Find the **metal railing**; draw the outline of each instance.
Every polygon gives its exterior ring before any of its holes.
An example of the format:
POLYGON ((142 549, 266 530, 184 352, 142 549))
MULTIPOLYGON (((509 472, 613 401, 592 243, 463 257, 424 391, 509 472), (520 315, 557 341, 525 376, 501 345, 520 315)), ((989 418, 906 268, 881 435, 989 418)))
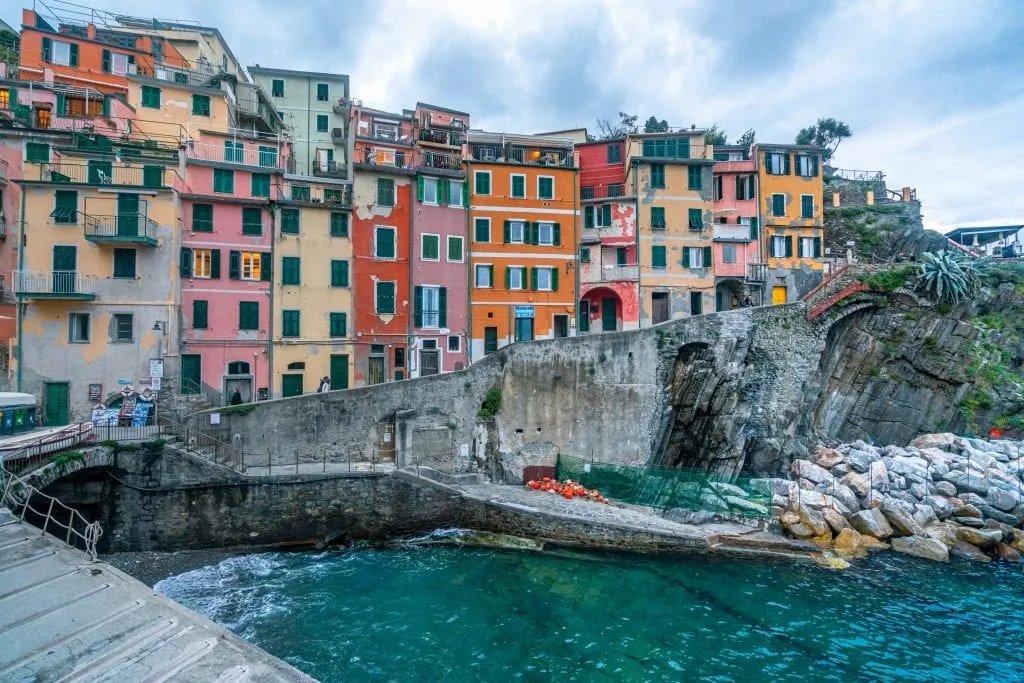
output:
POLYGON ((581 268, 581 282, 585 283, 627 281, 634 281, 639 280, 639 265, 591 264, 589 268, 581 268))
POLYGON ((84 234, 87 240, 94 241, 120 241, 156 245, 157 239, 158 223, 142 213, 113 215, 92 215, 82 214, 84 225, 84 234))
POLYGON ((403 135, 400 131, 396 132, 389 130, 378 130, 364 133, 357 133, 357 137, 368 140, 395 143, 408 144, 410 141, 408 135, 403 135))
POLYGON ((885 176, 883 172, 879 171, 872 171, 848 169, 840 169, 825 166, 825 175, 828 177, 854 181, 867 181, 878 182, 883 181, 885 176))
POLYGON ((422 129, 419 136, 420 141, 456 147, 461 146, 465 141, 465 137, 461 134, 454 131, 431 129, 422 129))
POLYGON ((340 127, 334 127, 331 131, 331 137, 333 142, 338 143, 343 143, 346 139, 346 137, 344 129, 340 127))
POLYGON ((189 143, 186 147, 186 157, 192 159, 218 162, 273 169, 283 169, 285 161, 275 145, 272 153, 268 150, 261 150, 248 143, 241 148, 205 143, 189 143))
POLYGON ((625 196, 625 186, 621 183, 614 183, 614 184, 590 186, 583 186, 580 188, 581 196, 581 200, 612 199, 625 196))
POLYGON ((566 150, 545 150, 512 146, 501 148, 494 145, 472 145, 472 158, 477 161, 503 163, 514 163, 535 166, 573 168, 574 160, 572 154, 566 150))
POLYGON ((653 139, 644 139, 641 148, 641 157, 649 159, 680 159, 709 160, 713 158, 712 147, 701 143, 692 143, 684 144, 679 139, 669 138, 657 138, 653 139))
POLYGON ((401 152, 394 152, 390 150, 364 150, 363 158, 361 163, 373 166, 387 167, 403 169, 411 169, 412 165, 410 161, 412 155, 407 155, 401 152))
POLYGON ((332 161, 321 162, 317 159, 313 165, 313 174, 317 176, 339 178, 343 179, 348 177, 348 171, 347 166, 344 162, 332 161))
POLYGON ((242 472, 246 471, 246 452, 239 448, 208 435, 187 425, 182 424, 164 416, 159 416, 158 423, 160 434, 164 436, 174 436, 182 442, 176 448, 203 458, 217 464, 242 472))
POLYGON ((31 512, 41 523, 41 533, 45 535, 52 526, 62 531, 50 532, 55 537, 62 540, 67 548, 77 547, 78 541, 82 544, 81 548, 93 563, 97 560, 97 543, 103 532, 99 522, 90 522, 79 512, 40 490, 30 483, 0 468, 0 482, 2 489, 0 496, 0 504, 8 507, 24 522, 27 515, 31 512))
POLYGON ((131 166, 95 165, 65 162, 35 164, 39 167, 38 180, 57 183, 149 187, 164 187, 163 167, 158 165, 161 170, 158 185, 151 182, 158 177, 150 172, 149 176, 143 166, 131 166))
POLYGON ((748 241, 752 240, 751 228, 750 224, 736 224, 714 223, 714 239, 719 240, 748 241))
POLYGON ((748 264, 746 280, 753 282, 766 282, 768 279, 768 268, 767 264, 748 264))
POLYGON ((83 422, 54 433, 49 433, 18 449, 0 456, 3 469, 15 474, 22 474, 37 469, 62 453, 88 446, 97 441, 93 422, 83 422))
POLYGON ((443 169, 455 171, 462 171, 463 165, 463 161, 460 155, 425 151, 421 151, 421 158, 419 166, 428 168, 443 169))
POLYGON ((283 190, 283 201, 320 205, 345 207, 351 205, 352 195, 350 186, 334 187, 328 187, 321 185, 309 185, 298 183, 288 183, 283 190))
POLYGON ((134 75, 130 65, 128 75, 133 75, 194 87, 219 89, 221 81, 228 77, 227 73, 219 69, 208 72, 202 72, 176 66, 160 63, 153 65, 137 65, 134 75))
POLYGON ((95 294, 96 277, 75 271, 13 271, 12 276, 13 290, 16 294, 25 296, 40 295, 57 298, 64 296, 72 297, 91 296, 95 294))

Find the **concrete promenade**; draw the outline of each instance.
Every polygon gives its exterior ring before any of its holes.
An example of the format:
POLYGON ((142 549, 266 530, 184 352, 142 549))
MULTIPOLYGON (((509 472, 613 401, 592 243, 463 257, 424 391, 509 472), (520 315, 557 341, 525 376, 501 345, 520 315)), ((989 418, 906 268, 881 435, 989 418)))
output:
POLYGON ((90 562, 87 556, 20 520, 5 507, 0 507, 0 681, 226 681, 239 682, 314 681, 303 673, 156 592, 104 562, 90 562))

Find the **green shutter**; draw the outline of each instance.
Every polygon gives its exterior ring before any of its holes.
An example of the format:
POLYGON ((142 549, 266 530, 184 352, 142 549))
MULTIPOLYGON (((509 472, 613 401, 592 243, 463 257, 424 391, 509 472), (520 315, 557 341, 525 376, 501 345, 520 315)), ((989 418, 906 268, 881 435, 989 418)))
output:
POLYGON ((591 229, 595 227, 595 207, 591 205, 584 207, 585 229, 591 229))
POLYGON ((785 256, 790 259, 793 255, 793 236, 786 236, 785 239, 786 246, 785 249, 785 256))
POLYGON ((301 285, 301 261, 299 257, 282 257, 282 274, 281 285, 301 285))
POLYGON ((330 236, 335 237, 348 237, 348 214, 340 212, 332 212, 330 216, 330 236))
POLYGON ((143 167, 143 186, 151 188, 158 188, 163 186, 164 167, 153 165, 147 165, 143 167))
POLYGON ((530 291, 537 291, 538 287, 538 283, 537 282, 538 278, 537 273, 537 268, 533 267, 534 268, 529 268, 530 284, 530 291))
POLYGON ((260 261, 261 271, 261 281, 272 282, 272 261, 270 253, 261 253, 260 261))
POLYGON ((783 175, 791 175, 791 154, 787 152, 783 156, 783 175))
POLYGON ((508 245, 511 241, 511 220, 504 220, 504 243, 508 245))
POLYGON ((539 222, 528 222, 527 227, 529 230, 529 239, 528 243, 532 245, 539 245, 539 229, 540 225, 539 222))
POLYGON ((490 224, 487 218, 476 218, 475 221, 474 240, 481 243, 488 243, 490 240, 490 224))
POLYGON ((195 329, 208 329, 208 302, 205 300, 193 300, 193 306, 192 327, 195 329))
POLYGON ((71 43, 69 48, 70 58, 70 66, 74 67, 79 66, 79 45, 76 43, 71 43))
POLYGON ((192 277, 193 252, 192 248, 182 247, 180 253, 180 257, 179 264, 181 277, 186 278, 192 277))
POLYGON ((560 246, 561 242, 560 235, 560 223, 554 223, 552 229, 552 241, 554 246, 560 246))
POLYGON ((229 252, 229 279, 240 279, 241 275, 241 252, 233 250, 229 252))
POLYGON ((417 176, 417 199, 419 202, 423 202, 424 196, 424 188, 425 180, 423 176, 417 176))
POLYGON ((256 330, 259 326, 259 302, 248 302, 244 301, 239 303, 239 330, 256 330))
POLYGON ((206 204, 193 204, 192 211, 192 232, 213 232, 213 206, 206 204))
POLYGON ((447 287, 440 287, 438 291, 438 307, 439 305, 438 319, 440 328, 447 328, 447 287))
POLYGON ((550 269, 551 291, 558 291, 558 286, 559 272, 557 267, 553 267, 550 269))
POLYGON ((112 68, 111 65, 111 54, 110 50, 104 49, 102 51, 102 70, 107 73, 110 73, 112 68))
POLYGON ((57 93, 55 103, 56 114, 59 116, 63 116, 67 115, 66 95, 63 93, 57 93))
POLYGON ((298 209, 292 208, 286 208, 281 210, 281 221, 280 232, 283 234, 299 234, 300 230, 300 213, 298 209))
POLYGON ((712 268, 712 247, 703 247, 703 268, 712 268))
POLYGON ((270 180, 269 175, 261 173, 251 173, 251 195, 255 197, 269 197, 270 193, 270 180))
POLYGON ((414 286, 414 327, 419 328, 423 326, 423 308, 422 304, 423 296, 423 286, 414 286))
MULTIPOLYGON (((666 268, 666 247, 658 245, 652 245, 652 268, 666 268)), ((684 265, 688 264, 685 254, 685 248, 684 250, 684 265)))
POLYGON ((612 222, 612 208, 611 204, 606 204, 601 206, 602 214, 602 222, 605 227, 610 227, 612 222))
POLYGON ((683 267, 690 267, 690 247, 683 247, 682 252, 682 263, 683 267))
POLYGON ((590 263, 590 249, 587 247, 581 247, 580 252, 580 259, 581 263, 590 263))
POLYGON ((820 237, 813 237, 813 258, 820 258, 822 250, 822 241, 820 237))
POLYGON ((300 310, 282 310, 282 337, 300 337, 300 310))
POLYGON ((331 260, 331 287, 349 287, 349 275, 348 270, 349 264, 347 260, 331 260))
POLYGON ((48 63, 52 63, 52 40, 47 37, 42 37, 42 60, 48 63))
POLYGON ((221 253, 220 249, 211 249, 211 262, 210 275, 211 279, 220 279, 221 253))
POLYGON ((329 314, 329 320, 330 328, 329 335, 332 337, 345 337, 347 333, 347 317, 345 312, 333 312, 329 314))
POLYGON ((755 216, 751 218, 750 227, 750 238, 753 240, 757 240, 759 237, 759 218, 755 216))

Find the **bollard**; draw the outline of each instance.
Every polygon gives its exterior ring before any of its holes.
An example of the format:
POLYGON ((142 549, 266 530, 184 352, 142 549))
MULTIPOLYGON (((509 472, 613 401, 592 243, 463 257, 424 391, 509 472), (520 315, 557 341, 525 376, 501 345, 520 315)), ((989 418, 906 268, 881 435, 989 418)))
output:
POLYGON ((326 469, 327 453, 326 448, 324 451, 323 468, 323 472, 326 473, 326 469))

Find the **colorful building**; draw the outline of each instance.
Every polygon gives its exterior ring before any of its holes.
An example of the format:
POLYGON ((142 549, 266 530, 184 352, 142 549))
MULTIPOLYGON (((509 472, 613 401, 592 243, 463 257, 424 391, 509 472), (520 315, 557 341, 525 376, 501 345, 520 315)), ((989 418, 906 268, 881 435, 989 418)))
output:
POLYGON ((413 188, 415 184, 413 116, 353 106, 352 123, 354 130, 352 238, 356 349, 354 387, 407 379, 410 324, 410 283, 413 188))
POLYGON ((760 223, 763 227, 763 249, 767 263, 767 284, 771 292, 771 304, 779 304, 796 301, 822 281, 824 265, 822 248, 823 226, 823 185, 820 148, 809 146, 757 144, 752 148, 758 169, 760 223))
POLYGON ((625 151, 628 161, 626 183, 637 197, 639 258, 640 323, 642 327, 674 319, 713 311, 715 286, 712 251, 713 233, 712 167, 714 163, 712 147, 704 143, 705 130, 688 129, 675 132, 633 135, 627 138, 625 151))
POLYGON ((764 299, 763 285, 766 270, 761 255, 759 235, 759 216, 757 198, 757 169, 748 147, 732 145, 714 147, 713 181, 714 223, 713 268, 716 282, 715 311, 730 310, 741 306, 748 296, 753 305, 761 305, 764 299))
POLYGON ((467 171, 470 182, 470 217, 472 233, 470 252, 470 304, 471 334, 470 361, 475 361, 512 342, 570 336, 575 329, 578 294, 576 265, 578 201, 578 173, 573 140, 565 138, 470 131, 468 135, 470 150, 467 171))
POLYGON ((413 309, 409 366, 409 377, 418 377, 461 369, 468 364, 468 277, 467 210, 469 193, 463 168, 462 151, 470 120, 469 114, 418 102, 414 113, 416 196, 412 212, 411 279, 413 309))
POLYGON ((580 168, 580 200, 583 218, 579 236, 578 264, 580 287, 577 330, 579 334, 638 329, 640 315, 636 198, 631 186, 626 186, 626 139, 581 144, 577 146, 580 168))

